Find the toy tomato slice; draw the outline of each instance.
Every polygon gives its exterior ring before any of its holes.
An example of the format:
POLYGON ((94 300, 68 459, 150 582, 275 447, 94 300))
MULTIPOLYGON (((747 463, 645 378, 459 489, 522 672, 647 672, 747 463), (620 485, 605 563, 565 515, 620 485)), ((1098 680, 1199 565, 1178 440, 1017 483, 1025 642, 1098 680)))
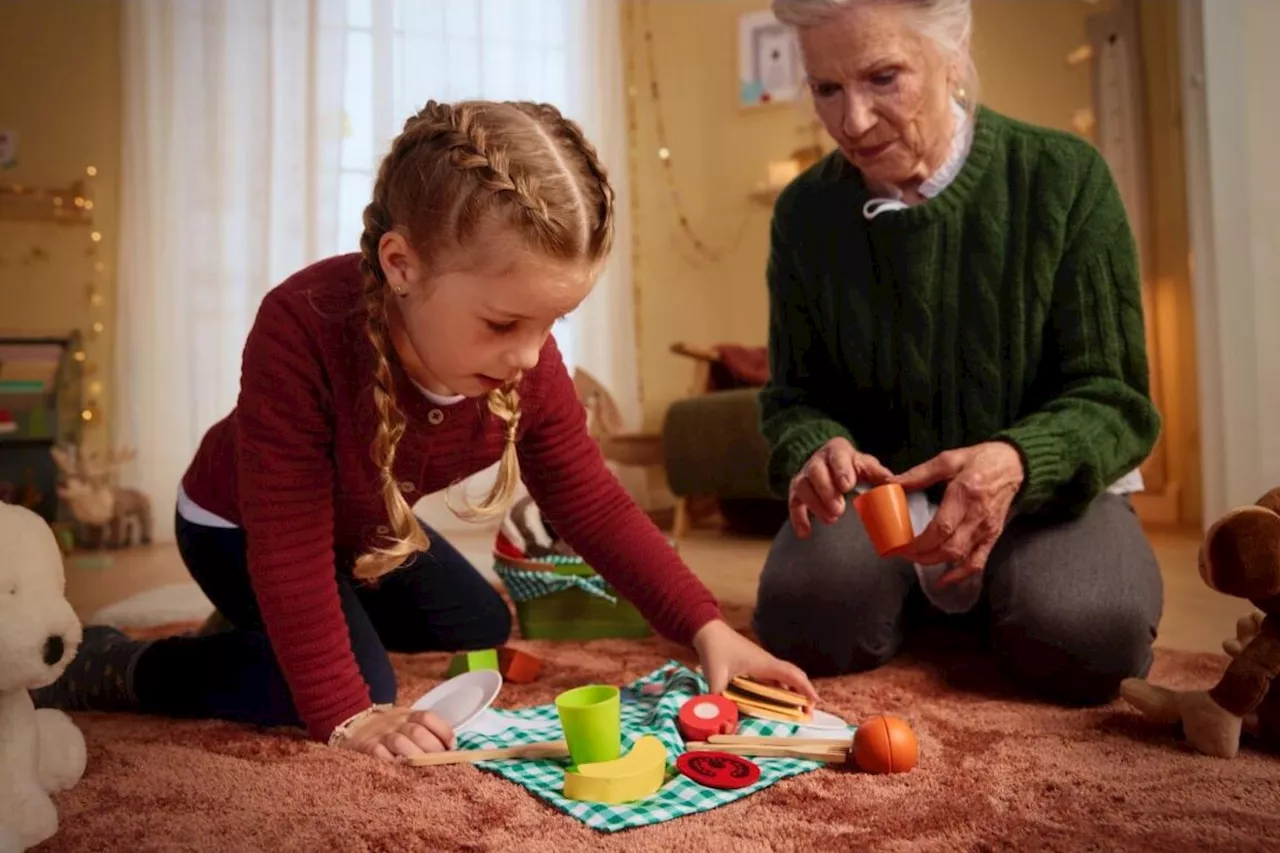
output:
POLYGON ((707 787, 722 789, 735 789, 747 787, 759 780, 761 773, 759 766, 745 758, 727 753, 707 751, 682 754, 677 760, 677 768, 687 777, 707 787))

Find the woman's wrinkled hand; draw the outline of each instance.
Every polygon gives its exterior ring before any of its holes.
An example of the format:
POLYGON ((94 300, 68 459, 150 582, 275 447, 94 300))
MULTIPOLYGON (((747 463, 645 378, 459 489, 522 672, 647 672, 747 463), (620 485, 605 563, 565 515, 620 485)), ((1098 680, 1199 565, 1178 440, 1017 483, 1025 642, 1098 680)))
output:
POLYGON ((857 451, 847 439, 839 436, 829 441, 814 453, 792 480, 789 489, 789 508, 790 520, 798 537, 805 538, 812 532, 810 514, 828 524, 837 521, 846 509, 845 496, 861 483, 876 486, 892 481, 893 474, 874 456, 857 451))
POLYGON ((1012 504, 1024 481, 1025 473, 1019 452, 1010 444, 999 441, 982 443, 965 448, 946 451, 892 479, 909 491, 925 489, 940 482, 948 482, 942 501, 931 523, 899 555, 921 565, 953 564, 951 569, 941 576, 938 583, 944 586, 956 583, 984 569, 991 552, 1006 526, 1012 504))
POLYGON ((370 715, 353 727, 338 743, 340 747, 360 752, 385 761, 393 761, 454 749, 455 737, 450 726, 435 713, 399 708, 391 708, 370 715))

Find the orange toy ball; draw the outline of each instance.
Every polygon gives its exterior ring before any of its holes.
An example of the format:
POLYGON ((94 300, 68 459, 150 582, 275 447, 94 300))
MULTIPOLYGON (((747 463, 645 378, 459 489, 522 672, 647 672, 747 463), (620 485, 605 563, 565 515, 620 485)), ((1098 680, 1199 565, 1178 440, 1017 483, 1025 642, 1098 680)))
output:
POLYGON ((868 719, 858 724, 853 741, 853 756, 855 764, 863 771, 873 773, 896 773, 909 771, 916 765, 918 758, 918 742, 914 732, 906 722, 894 716, 880 715, 868 719))

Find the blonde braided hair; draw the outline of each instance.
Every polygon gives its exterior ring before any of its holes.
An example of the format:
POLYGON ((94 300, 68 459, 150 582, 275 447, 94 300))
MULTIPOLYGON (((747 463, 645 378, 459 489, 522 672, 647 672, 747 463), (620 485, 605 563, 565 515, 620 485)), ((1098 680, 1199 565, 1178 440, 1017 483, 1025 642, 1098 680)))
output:
MULTIPOLYGON (((380 241, 392 229, 404 233, 428 270, 444 268, 446 264, 466 263, 468 242, 481 226, 500 225, 519 235, 526 248, 552 260, 584 262, 596 268, 606 259, 612 243, 614 195, 605 169, 579 126, 550 105, 527 102, 470 101, 452 104, 431 101, 405 124, 379 168, 371 202, 364 211, 361 243, 366 333, 376 356, 372 393, 379 424, 369 450, 381 473, 381 489, 391 524, 390 541, 355 560, 355 577, 374 581, 431 544, 398 486, 394 470, 396 449, 408 426, 395 398, 387 309, 389 289, 379 258, 380 241)), ((487 394, 487 409, 504 424, 504 446, 494 487, 479 503, 452 510, 471 519, 501 514, 513 496, 520 479, 516 447, 521 414, 517 386, 513 383, 487 394)))

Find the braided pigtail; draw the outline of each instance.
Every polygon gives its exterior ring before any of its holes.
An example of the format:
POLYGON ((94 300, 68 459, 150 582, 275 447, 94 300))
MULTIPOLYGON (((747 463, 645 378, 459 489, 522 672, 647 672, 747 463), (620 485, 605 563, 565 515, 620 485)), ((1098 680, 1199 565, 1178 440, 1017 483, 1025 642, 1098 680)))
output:
MULTIPOLYGON (((551 134, 563 141, 592 178, 581 200, 580 212, 588 238, 582 248, 583 257, 603 262, 611 250, 614 228, 615 194, 596 147, 589 141, 578 124, 568 119, 555 107, 549 104, 524 103, 521 108, 551 134)), ((571 170, 566 162, 566 172, 571 170)))
POLYGON ((489 393, 486 400, 489 411, 504 424, 504 444, 494 484, 483 500, 475 504, 469 502, 460 508, 450 507, 458 516, 467 520, 480 520, 501 514, 508 508, 514 497, 521 478, 517 450, 517 433, 521 417, 519 395, 513 384, 489 393))
POLYGON ((385 213, 376 199, 364 212, 364 231, 361 237, 363 292, 366 314, 366 334, 375 351, 373 398, 378 417, 377 429, 371 447, 371 454, 380 471, 383 498, 391 524, 393 538, 389 544, 357 558, 353 573, 360 580, 373 580, 393 570, 414 554, 429 549, 430 542, 398 486, 394 472, 397 446, 406 429, 405 417, 395 401, 394 382, 387 353, 389 340, 386 300, 389 288, 378 257, 379 242, 387 230, 385 213))
MULTIPOLYGON (((387 312, 390 288, 379 260, 379 244, 392 228, 406 237, 429 277, 456 264, 465 267, 483 262, 484 242, 503 231, 516 235, 525 250, 559 262, 581 263, 596 271, 607 257, 613 239, 613 192, 597 153, 578 126, 548 104, 474 101, 450 104, 431 101, 408 120, 379 169, 372 203, 366 208, 361 246, 368 337, 376 355, 373 395, 379 423, 370 451, 381 472, 381 484, 394 535, 391 543, 357 559, 356 576, 374 579, 430 544, 399 489, 394 474, 396 447, 407 426, 394 394, 387 312)), ((505 512, 520 482, 517 440, 522 415, 516 380, 486 396, 488 411, 502 423, 504 442, 496 481, 484 499, 453 510, 464 518, 484 518, 505 512)))

